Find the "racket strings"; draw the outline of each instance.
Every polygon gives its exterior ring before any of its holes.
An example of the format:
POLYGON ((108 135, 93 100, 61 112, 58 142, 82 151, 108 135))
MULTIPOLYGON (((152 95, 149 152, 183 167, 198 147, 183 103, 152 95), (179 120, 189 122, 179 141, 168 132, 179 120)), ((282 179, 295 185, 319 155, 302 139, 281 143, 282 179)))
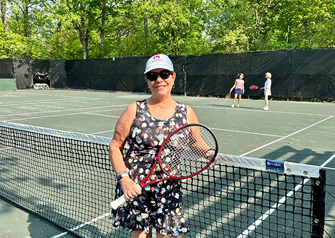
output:
POLYGON ((211 160, 215 152, 216 148, 216 144, 212 134, 208 130, 198 126, 190 126, 183 129, 179 131, 173 136, 170 139, 164 146, 161 156, 161 165, 165 172, 171 176, 178 177, 186 177, 198 172, 204 168, 211 160))

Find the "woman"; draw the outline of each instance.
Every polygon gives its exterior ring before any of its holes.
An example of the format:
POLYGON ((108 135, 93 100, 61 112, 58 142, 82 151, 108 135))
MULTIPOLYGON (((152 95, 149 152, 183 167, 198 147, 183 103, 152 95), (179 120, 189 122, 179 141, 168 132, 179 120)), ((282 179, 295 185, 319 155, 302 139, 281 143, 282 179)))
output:
POLYGON ((234 85, 231 89, 231 92, 235 87, 235 93, 233 103, 231 107, 233 108, 235 104, 237 97, 238 95, 238 102, 237 106, 238 108, 241 100, 241 96, 244 92, 244 82, 243 77, 244 79, 244 75, 243 73, 239 73, 237 76, 237 78, 234 85))
POLYGON ((264 87, 260 88, 262 91, 264 88, 264 93, 265 107, 262 109, 268 111, 269 109, 268 96, 271 95, 271 91, 272 79, 271 81, 272 76, 270 72, 267 72, 265 75, 265 79, 266 79, 264 87))
POLYGON ((124 194, 128 199, 127 206, 121 205, 117 210, 113 212, 114 226, 122 226, 130 230, 132 238, 152 237, 151 226, 155 227, 157 238, 174 237, 182 238, 182 234, 189 231, 184 219, 182 199, 182 189, 178 180, 170 180, 157 183, 147 186, 141 192, 137 185, 145 176, 149 171, 150 166, 155 160, 161 144, 164 140, 171 132, 180 127, 189 123, 198 123, 198 120, 192 108, 171 98, 171 91, 175 82, 176 76, 172 63, 168 56, 161 54, 151 57, 147 62, 145 72, 145 81, 152 94, 150 97, 144 100, 131 103, 122 114, 116 126, 113 138, 110 144, 110 159, 116 173, 118 182, 116 189, 116 198, 124 194), (126 141, 130 148, 123 159, 122 153, 126 141))

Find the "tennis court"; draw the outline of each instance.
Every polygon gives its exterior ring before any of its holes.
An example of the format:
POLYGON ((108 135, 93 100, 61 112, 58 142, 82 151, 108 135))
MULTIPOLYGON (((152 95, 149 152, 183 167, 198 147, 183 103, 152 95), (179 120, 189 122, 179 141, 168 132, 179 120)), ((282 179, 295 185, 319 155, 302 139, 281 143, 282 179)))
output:
MULTIPOLYGON (((200 122, 211 128, 218 138, 219 146, 219 152, 225 154, 290 162, 335 168, 335 144, 334 140, 335 128, 335 103, 321 103, 278 101, 270 101, 270 111, 263 111, 264 101, 243 99, 239 108, 230 108, 231 102, 227 102, 221 98, 211 98, 174 96, 175 100, 180 101, 191 106, 197 115, 200 122)), ((93 136, 112 137, 115 124, 128 103, 147 98, 149 94, 140 93, 78 90, 23 90, 21 91, 0 91, 0 121, 24 124, 64 131, 88 134, 93 136)), ((32 214, 22 212, 5 201, 1 201, 1 211, 0 226, 4 226, 2 237, 17 237, 17 233, 28 237, 75 237, 73 235, 32 214), (22 222, 21 226, 17 227, 17 221, 22 222)), ((335 170, 327 169, 327 183, 325 229, 324 237, 335 237, 335 198, 335 185, 333 181, 335 170)), ((73 181, 82 173, 78 171, 72 171, 73 181)), ((220 197, 223 199, 231 199, 230 195, 220 197)), ((100 216, 104 215, 104 208, 101 208, 100 216)), ((208 217, 209 220, 214 219, 220 219, 217 217, 208 217)), ((90 183, 84 179, 81 179, 82 183, 90 183)), ((61 197, 67 196, 65 189, 61 197)), ((252 223, 249 217, 245 223, 252 223)), ((198 190, 203 190, 203 183, 198 190)), ((97 219, 92 223, 101 221, 97 219)), ((109 194, 111 199, 114 194, 109 194)), ((209 237, 215 237, 212 233, 209 237)))

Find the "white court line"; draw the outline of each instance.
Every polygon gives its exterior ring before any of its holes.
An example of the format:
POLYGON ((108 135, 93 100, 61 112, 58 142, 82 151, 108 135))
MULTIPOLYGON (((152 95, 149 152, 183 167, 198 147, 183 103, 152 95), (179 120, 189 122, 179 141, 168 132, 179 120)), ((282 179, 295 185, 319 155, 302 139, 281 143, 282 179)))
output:
POLYGON ((57 117, 68 116, 82 114, 87 114, 84 112, 79 112, 75 113, 70 113, 66 114, 54 115, 44 116, 30 117, 26 118, 22 118, 7 120, 2 120, 5 122, 10 122, 23 120, 36 119, 44 118, 57 117))
POLYGON ((83 114, 86 114, 93 115, 106 117, 119 118, 119 116, 113 116, 101 114, 95 113, 84 112, 83 114))
POLYGON ((277 142, 292 136, 301 132, 312 127, 329 119, 333 117, 334 116, 330 116, 320 121, 313 124, 302 129, 288 135, 274 141, 259 147, 255 149, 240 155, 240 156, 244 156, 253 152, 261 149, 277 142))
POLYGON ((90 110, 95 110, 100 109, 113 107, 109 110, 103 110, 106 111, 123 110, 124 110, 123 106, 127 105, 129 104, 125 104, 123 105, 112 105, 108 106, 92 107, 70 109, 58 110, 42 111, 34 112, 30 112, 14 114, 0 115, 0 117, 5 116, 12 116, 29 115, 37 114, 54 113, 64 112, 73 111, 90 110), (121 106, 123 107, 121 108, 113 108, 114 107, 118 107, 121 106))
POLYGON ((245 111, 261 113, 276 113, 287 114, 300 115, 317 116, 335 116, 333 115, 326 114, 322 114, 304 113, 291 112, 275 111, 271 110, 267 111, 266 112, 260 109, 254 108, 256 109, 246 109, 240 108, 236 110, 235 109, 227 108, 215 107, 197 106, 192 106, 192 108, 201 108, 219 110, 233 110, 237 112, 240 111, 245 111))
MULTIPOLYGON (((258 225, 259 225, 269 216, 290 197, 297 191, 301 188, 303 184, 307 183, 310 179, 304 179, 301 183, 297 185, 294 189, 287 193, 286 196, 283 197, 267 211, 260 217, 250 226, 241 234, 236 238, 244 238, 246 237, 256 229, 258 225)), ((331 161, 335 158, 335 154, 332 155, 327 161, 323 163, 320 167, 324 167, 325 166, 331 161)))
MULTIPOLYGON (((110 213, 105 213, 105 214, 95 218, 90 221, 83 223, 71 229, 68 230, 70 231, 74 231, 79 229, 94 222, 99 220, 105 217, 110 215, 110 213)), ((67 232, 65 232, 51 237, 49 238, 57 238, 65 235, 69 233, 67 232)))
POLYGON ((282 136, 270 134, 257 133, 253 132, 240 131, 236 130, 225 129, 215 128, 210 128, 213 130, 217 130, 226 131, 238 133, 252 134, 257 135, 267 136, 276 137, 284 137, 282 136))
POLYGON ((17 103, 0 102, 0 104, 2 104, 5 106, 21 105, 23 106, 33 104, 33 105, 37 105, 45 103, 49 104, 53 103, 64 102, 62 101, 69 102, 70 99, 72 103, 73 102, 79 101, 81 102, 85 99, 88 101, 95 100, 99 100, 99 98, 65 98, 63 99, 51 99, 45 100, 29 101, 25 101, 17 103))
MULTIPOLYGON (((41 116, 25 118, 21 118, 8 120, 2 120, 5 122, 10 122, 14 121, 23 120, 36 119, 43 118, 58 117, 74 115, 82 114, 97 115, 102 116, 115 118, 119 118, 119 116, 113 116, 98 114, 89 113, 85 112, 76 112, 78 113, 73 113, 63 114, 55 115, 41 116)), ((116 110, 118 110, 117 108, 116 110)))
POLYGON ((110 132, 114 132, 114 128, 113 130, 101 131, 102 132, 91 133, 92 135, 96 135, 110 132))

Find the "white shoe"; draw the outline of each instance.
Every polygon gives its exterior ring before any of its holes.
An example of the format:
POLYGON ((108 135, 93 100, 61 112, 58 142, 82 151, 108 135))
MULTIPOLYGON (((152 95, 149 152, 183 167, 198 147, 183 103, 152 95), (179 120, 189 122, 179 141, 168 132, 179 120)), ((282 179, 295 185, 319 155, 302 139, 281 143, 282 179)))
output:
POLYGON ((230 106, 232 107, 233 108, 234 108, 234 104, 230 106))
POLYGON ((240 107, 238 103, 237 106, 238 109, 240 107))
POLYGON ((268 109, 269 111, 269 107, 264 107, 263 110, 267 111, 268 109))

